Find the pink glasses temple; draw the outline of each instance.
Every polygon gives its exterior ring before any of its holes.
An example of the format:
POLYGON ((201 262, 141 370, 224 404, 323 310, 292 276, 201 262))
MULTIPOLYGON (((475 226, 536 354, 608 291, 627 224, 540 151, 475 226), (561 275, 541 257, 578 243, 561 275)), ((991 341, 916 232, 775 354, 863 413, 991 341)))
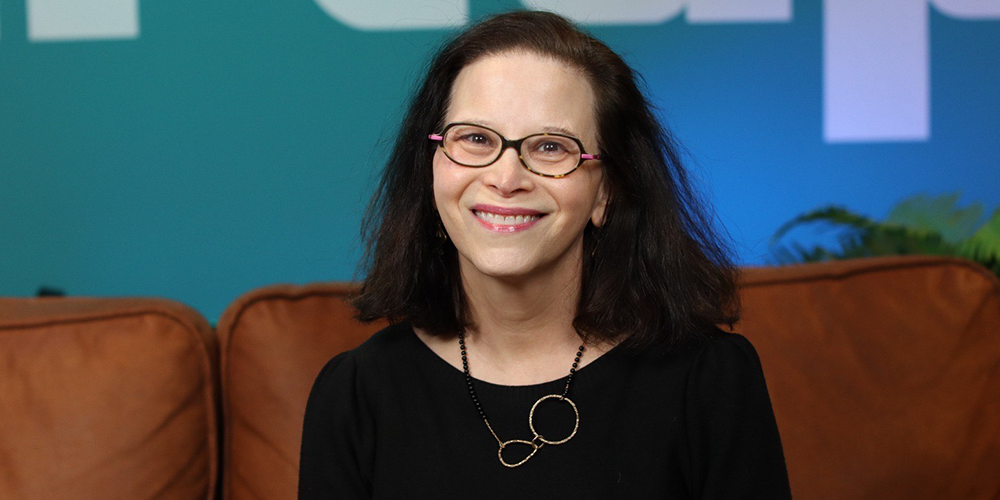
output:
MULTIPOLYGON (((582 154, 581 153, 580 157, 585 160, 599 160, 601 155, 582 154)), ((428 134, 428 138, 435 141, 443 141, 443 136, 436 134, 428 134)))

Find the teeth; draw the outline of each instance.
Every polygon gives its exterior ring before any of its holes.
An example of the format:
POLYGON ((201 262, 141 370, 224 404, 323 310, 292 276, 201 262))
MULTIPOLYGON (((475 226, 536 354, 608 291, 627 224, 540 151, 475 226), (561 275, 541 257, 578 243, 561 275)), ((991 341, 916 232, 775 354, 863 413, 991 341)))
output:
POLYGON ((481 219, 492 224, 505 225, 518 225, 530 222, 538 219, 541 216, 535 215, 527 215, 505 216, 486 212, 474 211, 474 214, 481 219))

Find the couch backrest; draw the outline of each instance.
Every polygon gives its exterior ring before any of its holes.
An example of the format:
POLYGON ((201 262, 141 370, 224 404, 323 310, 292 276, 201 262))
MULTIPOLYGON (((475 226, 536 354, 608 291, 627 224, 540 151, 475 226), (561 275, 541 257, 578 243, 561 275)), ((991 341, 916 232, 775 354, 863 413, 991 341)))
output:
POLYGON ((218 467, 218 395, 216 378, 217 343, 208 323, 194 311, 172 301, 155 299, 92 299, 70 298, 19 299, 0 299, 0 498, 21 500, 162 498, 211 500, 215 498, 218 467))
POLYGON ((746 270, 743 295, 746 315, 736 330, 745 332, 760 354, 783 442, 793 494, 796 499, 1000 499, 1000 282, 983 268, 963 259, 912 257, 844 261, 818 265, 746 270))
POLYGON ((304 286, 277 285, 256 290, 242 296, 227 308, 218 325, 221 354, 221 375, 224 397, 224 459, 223 497, 229 499, 292 499, 296 497, 301 436, 305 404, 314 379, 324 364, 336 354, 359 345, 382 326, 359 324, 352 319, 353 309, 343 300, 353 288, 352 284, 330 283, 304 286))
MULTIPOLYGON (((1000 492, 1000 377, 1000 285, 995 277, 966 260, 932 257, 894 257, 775 268, 746 269, 743 293, 746 314, 736 329, 751 339, 761 356, 784 446, 794 495, 798 499, 881 499, 998 498, 1000 492)), ((342 300, 350 285, 269 286, 244 296, 228 309, 219 326, 226 420, 225 489, 227 499, 295 498, 302 415, 311 383, 323 364, 333 355, 357 345, 380 326, 354 323, 351 308, 342 300)))

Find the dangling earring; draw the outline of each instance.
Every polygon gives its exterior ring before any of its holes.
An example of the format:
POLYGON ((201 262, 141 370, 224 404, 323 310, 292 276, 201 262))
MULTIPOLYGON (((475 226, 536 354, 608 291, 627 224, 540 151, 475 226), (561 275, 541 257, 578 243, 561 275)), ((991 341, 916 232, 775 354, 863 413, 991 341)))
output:
POLYGON ((439 219, 437 223, 436 235, 438 239, 440 239, 442 243, 448 240, 448 236, 444 228, 441 220, 439 219))
POLYGON ((610 204, 610 200, 606 202, 605 210, 602 216, 601 226, 593 225, 594 242, 591 253, 591 257, 594 258, 603 236, 603 231, 602 227, 607 223, 608 213, 608 208, 610 204))
POLYGON ((593 258, 596 256, 596 252, 601 241, 602 233, 599 228, 595 227, 594 232, 594 241, 591 253, 591 257, 593 258))
POLYGON ((437 223, 436 236, 438 239, 438 255, 444 255, 444 246, 448 240, 448 236, 443 226, 442 222, 439 217, 437 223))

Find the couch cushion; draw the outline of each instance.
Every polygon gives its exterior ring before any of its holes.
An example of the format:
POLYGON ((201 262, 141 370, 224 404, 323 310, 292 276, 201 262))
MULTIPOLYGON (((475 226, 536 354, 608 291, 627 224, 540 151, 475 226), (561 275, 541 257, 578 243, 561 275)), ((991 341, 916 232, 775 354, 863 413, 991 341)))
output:
POLYGON ((302 426, 306 401, 313 382, 323 365, 336 354, 355 347, 383 326, 359 324, 352 319, 353 309, 343 300, 353 288, 347 284, 316 284, 303 287, 284 285, 266 287, 244 295, 228 307, 220 321, 218 329, 222 353, 221 362, 225 422, 224 467, 223 492, 226 499, 289 499, 296 497, 302 426))
POLYGON ((172 301, 151 299, 97 299, 73 298, 0 299, 0 476, 0 499, 136 499, 140 498, 213 499, 217 472, 217 398, 214 365, 217 350, 209 324, 194 311, 172 301))
POLYGON ((845 261, 813 265, 744 270, 744 318, 737 328, 753 342, 760 355, 782 437, 794 497, 798 499, 1000 499, 1000 282, 982 267, 961 259, 926 257, 898 257, 845 261))

